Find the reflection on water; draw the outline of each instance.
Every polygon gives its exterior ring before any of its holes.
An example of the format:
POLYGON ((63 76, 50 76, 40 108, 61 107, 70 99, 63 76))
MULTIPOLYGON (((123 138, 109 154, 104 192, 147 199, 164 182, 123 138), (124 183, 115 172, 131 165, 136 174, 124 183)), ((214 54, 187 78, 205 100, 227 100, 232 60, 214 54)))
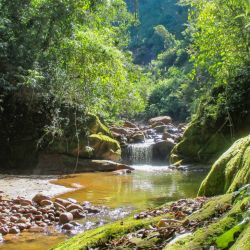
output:
POLYGON ((54 182, 54 183, 68 187, 71 187, 77 185, 82 187, 77 190, 59 196, 62 198, 72 197, 80 202, 87 200, 95 204, 104 205, 111 207, 126 206, 131 206, 137 208, 141 208, 154 205, 160 205, 168 201, 186 197, 194 197, 197 193, 200 184, 207 172, 194 171, 190 172, 182 172, 170 170, 166 167, 156 167, 134 166, 137 170, 133 173, 129 175, 116 175, 113 173, 93 173, 72 175, 54 182))
MULTIPOLYGON (((77 188, 77 190, 59 196, 63 198, 72 198, 76 199, 80 202, 87 200, 98 205, 105 205, 113 208, 122 207, 138 208, 142 209, 148 207, 162 204, 166 202, 186 197, 195 197, 200 184, 207 172, 182 172, 174 171, 162 166, 156 167, 142 165, 140 166, 134 166, 136 171, 129 175, 119 175, 112 173, 89 173, 67 176, 54 182, 55 184, 77 188)), ((67 238, 68 236, 55 232, 48 232, 44 233, 22 233, 20 236, 6 235, 4 244, 0 245, 0 250, 46 250, 56 245, 67 238)), ((105 215, 100 218, 97 217, 85 223, 97 223, 101 224, 103 219, 108 222, 108 217, 112 218, 121 216, 124 210, 115 209, 110 215, 105 215)))
POLYGON ((45 250, 49 249, 53 246, 54 246, 67 239, 68 237, 65 235, 57 233, 27 233, 24 232, 19 235, 12 235, 10 234, 5 236, 4 239, 5 239, 4 244, 1 244, 0 247, 1 250, 45 250))

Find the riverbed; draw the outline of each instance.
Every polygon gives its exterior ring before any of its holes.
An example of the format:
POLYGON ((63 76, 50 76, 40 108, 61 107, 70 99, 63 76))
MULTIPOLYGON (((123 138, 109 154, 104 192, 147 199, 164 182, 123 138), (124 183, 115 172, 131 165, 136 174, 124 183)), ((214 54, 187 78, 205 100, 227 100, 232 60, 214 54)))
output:
MULTIPOLYGON (((107 206, 113 214, 109 215, 106 214, 99 218, 93 218, 89 221, 80 221, 84 225, 82 231, 86 230, 88 225, 97 226, 101 220, 101 224, 112 221, 112 217, 119 219, 128 214, 135 209, 143 209, 164 204, 164 203, 182 198, 195 197, 201 182, 206 175, 207 171, 200 171, 196 170, 190 171, 180 171, 172 170, 166 166, 135 165, 135 172, 130 174, 108 173, 88 173, 64 176, 57 179, 53 177, 54 176, 41 179, 37 176, 29 177, 19 176, 6 176, 0 180, 0 185, 1 191, 8 191, 8 196, 25 196, 28 198, 39 191, 47 192, 54 196, 64 198, 73 198, 80 202, 89 201, 94 204, 107 206)), ((72 236, 63 234, 53 229, 50 229, 43 232, 23 233, 17 236, 7 235, 4 242, 0 247, 1 250, 45 250, 72 236)))

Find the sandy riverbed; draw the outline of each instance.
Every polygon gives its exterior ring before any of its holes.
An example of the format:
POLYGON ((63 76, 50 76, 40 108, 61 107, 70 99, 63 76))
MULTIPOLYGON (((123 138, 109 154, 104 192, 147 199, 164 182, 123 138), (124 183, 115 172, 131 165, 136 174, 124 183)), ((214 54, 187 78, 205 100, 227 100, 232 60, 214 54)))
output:
POLYGON ((32 199, 36 193, 43 193, 50 196, 55 196, 57 195, 76 190, 73 188, 69 188, 62 186, 50 183, 50 181, 56 180, 58 176, 24 176, 0 175, 0 191, 2 191, 3 192, 5 196, 7 196, 11 198, 16 198, 17 196, 21 196, 26 198, 28 199, 32 199))

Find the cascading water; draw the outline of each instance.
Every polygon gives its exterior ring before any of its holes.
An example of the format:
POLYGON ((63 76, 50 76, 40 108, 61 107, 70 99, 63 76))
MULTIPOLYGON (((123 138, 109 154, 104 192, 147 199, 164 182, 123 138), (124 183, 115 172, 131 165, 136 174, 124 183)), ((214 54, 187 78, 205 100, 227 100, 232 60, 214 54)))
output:
POLYGON ((131 164, 149 164, 152 162, 153 150, 153 146, 154 140, 147 140, 143 143, 129 144, 127 150, 127 159, 130 163, 131 164))

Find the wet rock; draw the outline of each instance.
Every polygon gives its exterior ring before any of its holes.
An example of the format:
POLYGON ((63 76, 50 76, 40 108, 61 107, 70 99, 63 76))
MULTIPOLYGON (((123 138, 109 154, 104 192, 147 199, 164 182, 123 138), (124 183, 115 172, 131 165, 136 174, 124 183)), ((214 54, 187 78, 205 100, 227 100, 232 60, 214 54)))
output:
POLYGON ((67 200, 59 198, 57 198, 56 197, 55 202, 60 204, 64 207, 66 207, 71 204, 71 202, 67 200))
POLYGON ((50 200, 42 200, 40 203, 41 206, 52 206, 53 204, 54 203, 50 200))
POLYGON ((74 226, 79 227, 82 225, 80 223, 73 221, 70 223, 74 226))
POLYGON ((33 197, 32 201, 40 205, 41 201, 44 200, 50 200, 50 197, 40 193, 38 194, 37 194, 33 197))
POLYGON ((166 161, 169 157, 171 152, 175 145, 175 144, 172 140, 169 139, 167 140, 162 141, 164 140, 158 142, 153 145, 153 159, 157 160, 166 161))
POLYGON ((138 129, 139 129, 137 125, 129 121, 125 121, 123 127, 127 128, 138 129))
POLYGON ((65 224, 73 220, 73 216, 72 213, 66 212, 64 213, 62 213, 59 218, 59 223, 61 224, 65 224))
POLYGON ((170 138, 173 138, 172 134, 168 133, 170 132, 164 131, 162 136, 162 140, 166 140, 170 138))
POLYGON ((162 123, 166 125, 172 122, 172 121, 171 117, 167 116, 158 116, 160 117, 151 118, 149 121, 149 123, 150 125, 162 123))
POLYGON ((81 211, 82 210, 83 210, 82 206, 81 206, 77 204, 71 204, 66 207, 66 211, 71 212, 72 210, 76 210, 76 209, 81 211))
POLYGON ((27 221, 28 220, 24 217, 21 217, 18 221, 18 223, 26 223, 27 221))
POLYGON ((35 214, 36 212, 37 214, 37 208, 36 208, 33 206, 32 205, 29 209, 29 213, 35 214))
POLYGON ((67 198, 67 199, 70 203, 77 204, 77 200, 76 200, 72 198, 67 198))
POLYGON ((34 219, 37 221, 38 220, 43 220, 43 216, 41 215, 35 215, 34 219))
POLYGON ((84 208, 88 213, 92 213, 95 214, 99 212, 100 212, 100 210, 96 208, 92 207, 86 207, 84 208))
POLYGON ((41 233, 45 231, 45 228, 35 225, 35 226, 30 227, 29 232, 36 233, 41 233))
POLYGON ((63 205, 56 202, 54 202, 54 205, 56 209, 60 209, 64 211, 65 211, 65 207, 63 205))
POLYGON ((37 221, 36 224, 40 227, 47 227, 47 224, 45 222, 41 221, 37 221))
POLYGON ((13 227, 9 229, 9 233, 12 234, 16 234, 20 233, 20 229, 16 227, 13 227))
POLYGON ((19 218, 15 216, 11 216, 10 219, 11 222, 16 222, 20 219, 19 218))
POLYGON ((20 231, 22 231, 27 228, 27 225, 24 223, 18 223, 16 226, 18 227, 20 231))
POLYGON ((82 211, 82 210, 75 209, 70 211, 72 214, 74 219, 76 219, 85 218, 86 216, 82 211))
POLYGON ((133 134, 130 140, 132 142, 136 143, 140 143, 145 141, 145 137, 143 133, 142 132, 138 132, 138 133, 133 134))
POLYGON ((154 130, 158 133, 164 133, 167 129, 168 127, 165 125, 159 125, 161 126, 157 125, 159 126, 154 127, 154 130))
POLYGON ((9 231, 8 227, 4 226, 0 227, 0 234, 5 235, 9 233, 9 231))
POLYGON ((67 223, 63 225, 62 228, 64 230, 70 230, 74 227, 71 223, 67 223))

